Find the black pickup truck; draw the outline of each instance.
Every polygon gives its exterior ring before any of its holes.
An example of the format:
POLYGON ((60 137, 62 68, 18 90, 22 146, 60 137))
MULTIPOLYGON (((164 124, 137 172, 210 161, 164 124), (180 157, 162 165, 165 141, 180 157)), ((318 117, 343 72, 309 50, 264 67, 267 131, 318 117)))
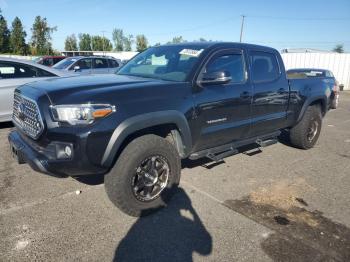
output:
POLYGON ((20 163, 27 163, 36 171, 57 176, 79 176, 97 174, 104 175, 105 187, 110 200, 125 213, 136 217, 165 206, 180 182, 181 159, 196 159, 206 157, 216 161, 238 152, 237 148, 251 143, 261 147, 274 143, 283 130, 289 131, 291 144, 302 149, 308 149, 314 146, 319 136, 323 117, 326 113, 332 87, 320 78, 300 79, 287 79, 281 55, 274 49, 250 44, 203 42, 152 47, 139 54, 122 67, 116 75, 81 76, 56 79, 27 84, 16 89, 14 96, 13 119, 16 128, 8 137, 13 154, 20 163))

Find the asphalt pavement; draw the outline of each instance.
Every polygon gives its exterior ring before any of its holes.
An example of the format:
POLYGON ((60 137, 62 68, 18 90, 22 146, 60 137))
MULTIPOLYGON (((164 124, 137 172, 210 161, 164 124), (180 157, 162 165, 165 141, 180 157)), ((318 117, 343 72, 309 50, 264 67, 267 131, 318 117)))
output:
POLYGON ((28 165, 19 165, 12 159, 7 141, 7 135, 13 127, 8 123, 0 124, 0 261, 210 261, 350 261, 350 92, 341 92, 340 107, 328 113, 324 119, 320 138, 315 148, 306 151, 290 147, 286 140, 260 150, 254 149, 229 157, 217 164, 205 161, 184 161, 180 189, 166 208, 150 216, 142 218, 132 218, 122 213, 108 200, 101 177, 92 177, 78 181, 72 178, 55 178, 32 171, 28 165))

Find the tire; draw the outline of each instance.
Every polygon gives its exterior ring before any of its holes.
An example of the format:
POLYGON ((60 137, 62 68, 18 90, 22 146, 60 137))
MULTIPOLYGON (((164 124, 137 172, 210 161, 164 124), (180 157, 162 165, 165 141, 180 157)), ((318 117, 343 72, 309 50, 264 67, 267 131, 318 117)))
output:
POLYGON ((309 149, 313 147, 316 143, 319 137, 322 125, 322 116, 320 106, 315 105, 313 106, 309 106, 306 111, 301 121, 295 126, 290 130, 290 141, 292 145, 298 148, 303 149, 309 149))
POLYGON ((338 107, 339 101, 339 94, 335 94, 335 95, 331 103, 331 109, 336 109, 338 107))
POLYGON ((154 135, 144 135, 133 140, 125 147, 111 171, 105 177, 105 188, 108 196, 115 206, 128 215, 137 217, 147 215, 165 206, 177 189, 180 180, 181 164, 180 158, 178 153, 174 146, 164 138, 154 135), (158 180, 153 186, 154 193, 163 188, 157 195, 151 197, 153 191, 147 194, 155 180, 158 180), (143 183, 144 189, 139 192, 142 187, 138 185, 143 183))

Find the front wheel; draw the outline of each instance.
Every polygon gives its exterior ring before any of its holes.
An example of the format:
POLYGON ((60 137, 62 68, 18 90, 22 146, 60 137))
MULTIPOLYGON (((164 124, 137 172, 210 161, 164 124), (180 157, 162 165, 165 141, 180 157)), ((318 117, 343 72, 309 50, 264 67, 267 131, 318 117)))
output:
POLYGON ((174 193, 179 183, 180 178, 181 166, 180 158, 178 153, 174 146, 164 138, 154 135, 144 135, 130 142, 122 152, 112 170, 105 177, 105 189, 110 200, 121 210, 125 213, 132 216, 141 216, 164 207, 174 193))
POLYGON ((316 143, 319 137, 322 125, 322 116, 320 107, 318 105, 314 105, 308 107, 301 121, 295 126, 290 130, 290 140, 292 145, 298 148, 305 149, 309 149, 313 147, 316 143))

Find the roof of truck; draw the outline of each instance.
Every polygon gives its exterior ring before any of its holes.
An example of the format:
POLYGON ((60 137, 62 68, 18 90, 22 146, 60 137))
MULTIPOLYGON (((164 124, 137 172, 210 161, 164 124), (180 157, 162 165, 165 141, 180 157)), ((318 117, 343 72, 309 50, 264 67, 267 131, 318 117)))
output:
POLYGON ((229 42, 221 42, 207 41, 205 42, 185 42, 173 44, 169 44, 161 45, 162 46, 174 46, 193 47, 198 47, 206 49, 207 48, 225 47, 244 48, 254 49, 265 50, 269 50, 278 51, 275 49, 270 47, 252 44, 247 43, 229 42))

